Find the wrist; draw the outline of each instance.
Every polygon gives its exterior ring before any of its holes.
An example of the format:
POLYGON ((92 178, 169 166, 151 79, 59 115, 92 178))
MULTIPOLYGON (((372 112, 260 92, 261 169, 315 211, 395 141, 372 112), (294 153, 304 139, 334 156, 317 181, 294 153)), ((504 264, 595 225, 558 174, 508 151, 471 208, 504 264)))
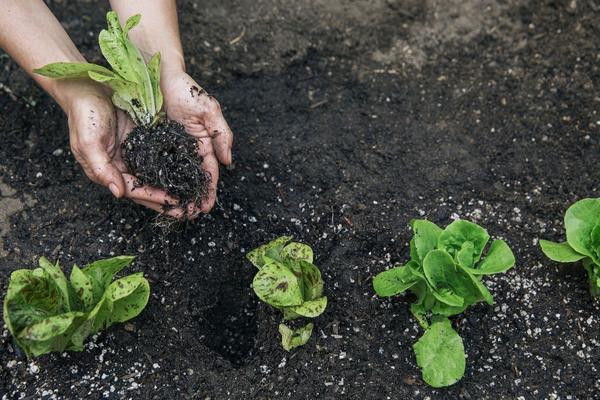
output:
POLYGON ((60 106, 67 115, 69 115, 79 100, 86 98, 95 97, 99 101, 103 101, 112 104, 110 90, 102 85, 87 79, 58 79, 53 81, 47 90, 60 106))

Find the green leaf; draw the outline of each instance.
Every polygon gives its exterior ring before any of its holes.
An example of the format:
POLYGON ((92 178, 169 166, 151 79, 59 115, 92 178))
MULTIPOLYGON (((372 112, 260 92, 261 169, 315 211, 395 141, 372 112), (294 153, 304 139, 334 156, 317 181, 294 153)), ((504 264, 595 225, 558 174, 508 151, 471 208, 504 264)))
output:
POLYGON ((154 95, 155 105, 157 112, 161 110, 163 105, 163 97, 162 92, 160 88, 160 68, 161 54, 157 52, 151 58, 148 62, 147 66, 149 75, 152 85, 154 95))
POLYGON ((493 297, 485 285, 481 281, 481 277, 477 275, 470 272, 472 269, 467 268, 458 266, 464 270, 464 274, 469 277, 475 288, 478 293, 477 298, 471 298, 470 301, 474 303, 476 301, 482 300, 486 301, 486 303, 490 305, 494 304, 493 297))
POLYGON ((451 274, 457 269, 452 258, 445 250, 434 250, 429 252, 423 261, 423 270, 429 284, 435 289, 441 289, 450 287, 449 283, 451 274))
POLYGON ((140 314, 145 307, 148 301, 150 293, 150 289, 148 281, 144 278, 142 273, 136 273, 117 280, 110 284, 105 293, 106 301, 111 305, 112 311, 107 324, 112 324, 118 322, 124 322, 133 318, 140 314))
POLYGON ((109 76, 89 72, 89 77, 93 80, 104 84, 112 89, 113 93, 111 98, 115 106, 127 112, 136 124, 143 125, 145 122, 148 111, 143 104, 137 100, 143 96, 143 87, 137 83, 127 81, 117 75, 109 76))
POLYGON ((51 280, 52 284, 56 285, 61 295, 62 299, 61 301, 64 306, 65 311, 72 311, 71 303, 69 287, 68 282, 57 261, 56 265, 52 264, 44 257, 40 257, 39 262, 40 267, 46 272, 51 280))
POLYGON ((481 299, 480 291, 477 287, 470 274, 466 272, 464 268, 455 264, 451 256, 443 250, 434 250, 428 254, 423 263, 423 268, 427 280, 434 290, 434 295, 436 299, 451 306, 459 307, 473 304, 481 299), (444 288, 451 293, 442 292, 444 288), (458 302, 461 297, 464 302, 458 302))
POLYGON ((466 267, 472 267, 475 261, 474 258, 474 246, 472 242, 468 241, 464 242, 460 250, 456 256, 456 260, 459 265, 466 267))
POLYGON ((283 248, 281 255, 284 259, 289 258, 295 260, 301 260, 305 261, 309 263, 313 263, 313 252, 310 246, 300 243, 294 242, 290 243, 283 248))
POLYGON ((313 323, 309 323, 304 326, 296 329, 295 330, 290 328, 284 324, 279 324, 279 331, 281 335, 282 341, 282 346, 284 350, 289 351, 296 347, 301 346, 307 343, 312 333, 313 327, 313 323))
POLYGON ((489 236, 485 229, 474 223, 463 220, 456 220, 446 227, 439 237, 438 244, 438 249, 443 249, 453 257, 457 256, 458 252, 462 249, 465 242, 470 242, 473 244, 473 248, 472 252, 474 261, 479 260, 481 256, 485 246, 489 240, 489 236))
POLYGON ((320 271, 314 264, 300 259, 299 264, 302 270, 302 282, 304 289, 304 300, 313 300, 318 298, 322 296, 323 292, 324 283, 320 271))
POLYGON ((267 257, 263 256, 264 264, 255 276, 253 282, 254 291, 261 300, 275 307, 283 307, 300 305, 303 301, 303 295, 299 284, 298 277, 283 264, 267 257))
POLYGON ((463 307, 464 303, 464 298, 452 292, 452 290, 447 288, 443 288, 441 289, 432 291, 433 295, 438 301, 453 307, 463 307))
MULTIPOLYGON (((404 292, 416 284, 421 279, 414 274, 411 269, 406 266, 398 266, 400 267, 395 267, 377 274, 373 279, 373 287, 378 296, 387 297, 394 296, 404 292)), ((412 261, 408 263, 416 263, 412 261)))
POLYGON ((83 305, 85 310, 90 310, 94 306, 93 289, 92 279, 85 274, 79 269, 77 265, 74 265, 71 272, 70 277, 70 282, 77 295, 81 301, 83 305))
POLYGON ((566 263, 578 261, 586 257, 586 256, 575 251, 569 244, 565 242, 561 243, 557 243, 545 240, 540 240, 540 245, 543 252, 547 257, 554 261, 566 263))
MULTIPOLYGON (((108 29, 102 30, 99 35, 99 43, 103 55, 117 74, 126 81, 138 84, 143 89, 139 92, 140 97, 136 99, 142 106, 146 113, 142 116, 145 124, 149 124, 158 112, 155 106, 154 93, 148 70, 141 53, 137 47, 129 40, 127 33, 121 27, 116 13, 111 11, 107 13, 107 17, 108 29)), ((133 22, 129 25, 135 25, 133 22)))
POLYGON ((304 317, 314 318, 320 315, 324 312, 327 305, 327 297, 321 297, 321 298, 314 300, 304 302, 300 305, 291 307, 291 309, 294 313, 304 317))
POLYGON ((411 220, 411 226, 413 231, 414 249, 418 258, 416 261, 422 262, 428 252, 436 248, 440 234, 442 233, 442 229, 432 222, 425 220, 411 220))
POLYGON ((135 14, 128 18, 125 24, 124 29, 125 33, 127 33, 134 27, 138 25, 141 19, 141 15, 139 14, 135 14))
POLYGON ((502 240, 494 240, 486 257, 476 268, 466 268, 469 272, 475 275, 488 275, 506 272, 508 270, 514 266, 516 261, 514 255, 506 242, 502 240))
POLYGON ((465 369, 465 357, 462 339, 452 327, 450 321, 446 318, 440 318, 433 322, 430 327, 413 347, 416 355, 417 363, 422 371, 423 379, 426 383, 435 388, 446 387, 458 382, 463 377, 465 369))
POLYGON ((82 272, 91 279, 94 303, 98 302, 113 279, 114 275, 122 270, 122 269, 131 264, 135 257, 131 256, 118 256, 112 258, 97 260, 83 268, 82 272))
POLYGON ((583 199, 571 205, 564 216, 567 240, 568 244, 578 253, 582 254, 597 260, 598 259, 592 241, 592 232, 597 225, 600 224, 600 199, 583 199))
POLYGON ((18 344, 25 352, 29 356, 37 356, 55 351, 60 352, 65 350, 69 346, 70 338, 69 330, 73 330, 82 320, 85 314, 81 312, 68 312, 68 313, 52 316, 36 323, 28 326, 20 332, 16 338, 18 344))
POLYGON ((246 257, 253 265, 260 269, 264 266, 265 262, 263 258, 269 251, 270 255, 270 258, 280 261, 281 260, 279 256, 284 246, 294 238, 291 236, 282 236, 266 244, 260 246, 248 253, 246 257))
POLYGON ((48 64, 41 68, 32 70, 35 73, 47 77, 56 79, 77 78, 87 78, 90 72, 93 72, 99 75, 108 76, 114 76, 113 72, 102 66, 90 63, 79 63, 58 62, 54 63, 48 64))

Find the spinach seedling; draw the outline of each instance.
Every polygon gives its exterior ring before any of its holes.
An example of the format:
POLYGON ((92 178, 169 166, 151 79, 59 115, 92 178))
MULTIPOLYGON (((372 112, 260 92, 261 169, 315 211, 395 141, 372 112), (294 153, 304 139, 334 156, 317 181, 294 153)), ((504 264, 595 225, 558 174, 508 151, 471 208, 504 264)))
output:
MULTIPOLYGON (((264 302, 282 311, 284 321, 290 321, 300 317, 314 318, 323 313, 327 305, 327 297, 323 296, 323 288, 324 284, 319 270, 313 263, 313 251, 309 246, 301 243, 292 242, 292 236, 283 236, 257 248, 247 254, 248 260, 259 269, 253 280, 253 288, 258 297, 264 302)), ((310 322, 298 328, 293 328, 282 322, 279 326, 283 348, 288 351, 294 348, 305 344, 310 338, 314 324, 310 322)))
MULTIPOLYGON (((160 70, 161 54, 156 52, 146 63, 141 52, 129 38, 129 31, 137 26, 142 18, 139 14, 131 16, 122 27, 119 21, 117 14, 111 10, 106 17, 108 27, 100 32, 98 39, 101 52, 112 69, 97 64, 83 63, 55 62, 33 71, 45 77, 57 79, 88 78, 107 86, 112 90, 112 103, 127 113, 137 126, 128 134, 121 145, 122 157, 130 173, 134 174, 142 183, 164 189, 183 204, 190 202, 198 203, 206 195, 210 178, 201 167, 202 159, 198 154, 197 139, 187 134, 181 123, 166 120, 163 108, 163 96, 160 85, 160 70)), ((200 91, 199 87, 191 86, 189 91, 200 91)))
POLYGON ((3 315, 4 321, 19 347, 25 352, 28 357, 37 356, 51 352, 61 352, 65 350, 82 351, 85 339, 90 335, 119 322, 124 322, 137 316, 145 307, 149 297, 150 289, 147 281, 140 272, 112 281, 115 274, 131 263, 135 257, 120 256, 94 262, 81 269, 74 265, 68 281, 57 263, 53 264, 43 257, 39 259, 39 268, 15 270, 11 275, 7 292, 3 304, 3 315))
POLYGON ((444 229, 427 220, 412 220, 413 237, 410 242, 410 253, 411 259, 405 266, 398 266, 379 273, 373 280, 374 289, 379 296, 388 297, 408 291, 414 294, 416 298, 410 308, 413 315, 426 332, 413 347, 425 382, 434 387, 443 387, 452 385, 462 378, 465 368, 465 357, 462 339, 452 327, 448 317, 461 313, 469 306, 481 301, 493 304, 493 297, 481 281, 482 276, 505 272, 515 264, 515 258, 508 245, 502 240, 493 240, 485 258, 480 260, 490 237, 486 230, 474 223, 462 220, 454 221, 444 229))
POLYGON ((547 257, 554 261, 565 263, 581 261, 588 275, 589 289, 592 296, 596 298, 600 298, 600 198, 591 198, 578 201, 569 207, 565 214, 564 223, 566 230, 566 242, 558 243, 540 239, 540 245, 543 252, 547 257))

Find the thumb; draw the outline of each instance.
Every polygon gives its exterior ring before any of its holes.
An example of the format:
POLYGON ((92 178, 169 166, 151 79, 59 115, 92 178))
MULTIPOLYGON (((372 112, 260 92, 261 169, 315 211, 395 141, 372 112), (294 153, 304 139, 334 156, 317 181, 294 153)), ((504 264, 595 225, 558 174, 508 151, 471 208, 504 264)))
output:
POLYGON ((90 149, 86 155, 88 168, 86 170, 86 174, 95 182, 107 187, 116 198, 122 197, 125 193, 125 184, 121 173, 112 162, 105 150, 96 148, 94 149, 90 149))

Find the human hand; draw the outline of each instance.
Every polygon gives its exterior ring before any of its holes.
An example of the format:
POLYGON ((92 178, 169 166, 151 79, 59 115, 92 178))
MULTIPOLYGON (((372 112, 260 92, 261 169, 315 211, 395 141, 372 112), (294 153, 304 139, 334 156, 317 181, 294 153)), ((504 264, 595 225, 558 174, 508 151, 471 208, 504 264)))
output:
POLYGON ((87 176, 93 181, 108 188, 116 198, 125 197, 137 203, 180 220, 185 214, 183 208, 177 207, 178 201, 170 197, 162 190, 144 185, 140 186, 136 177, 129 174, 121 156, 121 144, 134 125, 130 118, 123 112, 115 109, 110 98, 110 93, 102 87, 87 80, 65 80, 59 82, 54 94, 68 117, 71 150, 87 176))
POLYGON ((161 85, 167 117, 184 125, 187 133, 197 138, 199 154, 202 158, 202 168, 210 174, 211 180, 209 184, 208 196, 201 205, 191 203, 186 206, 188 218, 195 218, 201 212, 208 213, 213 207, 216 200, 216 192, 219 173, 219 162, 225 165, 230 165, 232 161, 232 155, 231 151, 233 140, 233 135, 221 111, 220 105, 216 99, 205 92, 189 75, 182 71, 163 71, 161 79, 161 85))

